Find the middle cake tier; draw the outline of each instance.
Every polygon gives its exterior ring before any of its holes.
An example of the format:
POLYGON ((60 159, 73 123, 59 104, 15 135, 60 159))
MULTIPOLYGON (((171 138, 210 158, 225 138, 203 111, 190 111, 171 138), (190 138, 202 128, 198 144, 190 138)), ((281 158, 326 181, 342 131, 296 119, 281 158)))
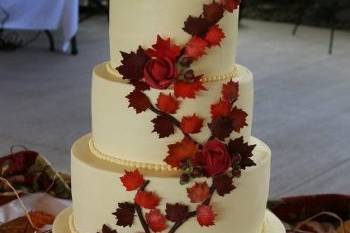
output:
MULTIPOLYGON (((153 132, 153 123, 151 122, 156 116, 152 111, 146 111, 141 114, 136 114, 135 110, 129 107, 129 103, 126 97, 133 89, 133 86, 118 77, 116 72, 112 69, 109 63, 104 63, 95 67, 93 72, 92 95, 92 138, 90 142, 90 148, 96 155, 102 159, 112 161, 124 165, 134 167, 147 167, 163 169, 169 168, 163 160, 168 152, 168 145, 180 140, 184 137, 180 130, 176 129, 175 134, 167 138, 159 138, 158 134, 153 132)), ((202 132, 193 135, 194 139, 201 143, 207 142, 211 134, 207 125, 211 118, 211 105, 219 102, 221 95, 221 89, 223 84, 229 82, 231 79, 239 83, 239 96, 236 106, 245 111, 248 115, 246 120, 247 124, 239 133, 233 132, 230 138, 237 138, 243 136, 245 140, 249 140, 251 133, 253 113, 253 77, 250 71, 242 66, 238 65, 232 68, 232 72, 215 76, 203 77, 204 85, 207 90, 200 93, 196 99, 185 99, 181 100, 181 107, 174 116, 178 119, 195 114, 204 119, 202 132)), ((166 93, 172 90, 158 90, 152 89, 146 92, 154 105, 156 102, 160 92, 166 93)))

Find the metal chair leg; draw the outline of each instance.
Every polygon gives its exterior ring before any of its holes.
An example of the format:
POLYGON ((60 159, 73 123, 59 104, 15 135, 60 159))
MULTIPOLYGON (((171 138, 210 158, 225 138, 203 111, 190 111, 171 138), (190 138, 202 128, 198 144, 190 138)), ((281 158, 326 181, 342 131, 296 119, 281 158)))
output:
POLYGON ((332 55, 333 49, 334 40, 335 32, 335 27, 336 26, 332 25, 330 38, 329 51, 329 55, 332 55))
POLYGON ((78 49, 76 36, 74 36, 71 40, 71 54, 73 55, 77 55, 78 53, 78 49))
POLYGON ((45 30, 45 34, 46 34, 49 40, 49 44, 50 46, 49 48, 51 52, 54 52, 55 50, 55 42, 54 38, 52 34, 49 30, 45 30))

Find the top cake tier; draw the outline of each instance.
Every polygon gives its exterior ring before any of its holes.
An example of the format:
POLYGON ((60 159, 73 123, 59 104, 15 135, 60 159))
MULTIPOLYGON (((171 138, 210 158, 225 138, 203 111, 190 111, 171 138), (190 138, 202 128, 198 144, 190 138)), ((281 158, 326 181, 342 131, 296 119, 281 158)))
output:
MULTIPOLYGON (((183 31, 184 23, 189 15, 198 16, 203 12, 202 6, 212 2, 212 0, 114 0, 110 2, 110 50, 112 67, 118 67, 121 63, 122 57, 119 51, 132 51, 139 46, 148 47, 152 45, 156 40, 158 35, 171 38, 178 45, 184 44, 189 40, 190 35, 183 31)), ((218 75, 228 73, 232 71, 232 67, 235 63, 236 48, 238 31, 238 12, 237 10, 232 14, 225 14, 219 24, 227 36, 220 47, 211 48, 206 55, 193 65, 193 69, 198 73, 209 75, 218 75)))

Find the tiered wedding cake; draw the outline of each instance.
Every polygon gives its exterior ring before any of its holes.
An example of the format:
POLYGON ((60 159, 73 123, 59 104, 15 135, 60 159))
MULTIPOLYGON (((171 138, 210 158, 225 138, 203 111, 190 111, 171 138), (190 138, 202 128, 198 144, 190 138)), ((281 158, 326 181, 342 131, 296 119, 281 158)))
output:
POLYGON ((265 210, 268 197, 271 153, 267 145, 251 136, 253 109, 253 77, 248 69, 235 63, 238 28, 238 3, 234 0, 111 0, 110 5, 110 39, 111 61, 96 66, 93 72, 92 103, 92 134, 84 136, 75 143, 72 149, 72 173, 73 207, 63 212, 54 223, 54 233, 139 232, 166 232, 197 233, 201 232, 224 233, 280 233, 285 232, 280 222, 269 212, 265 210))

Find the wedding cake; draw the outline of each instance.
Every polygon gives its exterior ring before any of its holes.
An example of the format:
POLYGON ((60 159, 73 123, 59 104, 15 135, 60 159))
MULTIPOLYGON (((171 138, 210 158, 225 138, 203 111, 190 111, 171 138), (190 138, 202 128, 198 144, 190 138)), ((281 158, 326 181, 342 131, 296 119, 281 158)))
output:
POLYGON ((238 0, 111 0, 110 5, 110 61, 96 66, 93 71, 92 92, 92 133, 77 140, 73 146, 71 164, 73 206, 59 214, 54 225, 53 233, 111 233, 162 232, 197 233, 201 232, 216 233, 281 233, 285 231, 279 220, 266 209, 269 188, 271 153, 269 147, 251 134, 253 114, 253 77, 249 69, 235 63, 238 28, 238 0))

